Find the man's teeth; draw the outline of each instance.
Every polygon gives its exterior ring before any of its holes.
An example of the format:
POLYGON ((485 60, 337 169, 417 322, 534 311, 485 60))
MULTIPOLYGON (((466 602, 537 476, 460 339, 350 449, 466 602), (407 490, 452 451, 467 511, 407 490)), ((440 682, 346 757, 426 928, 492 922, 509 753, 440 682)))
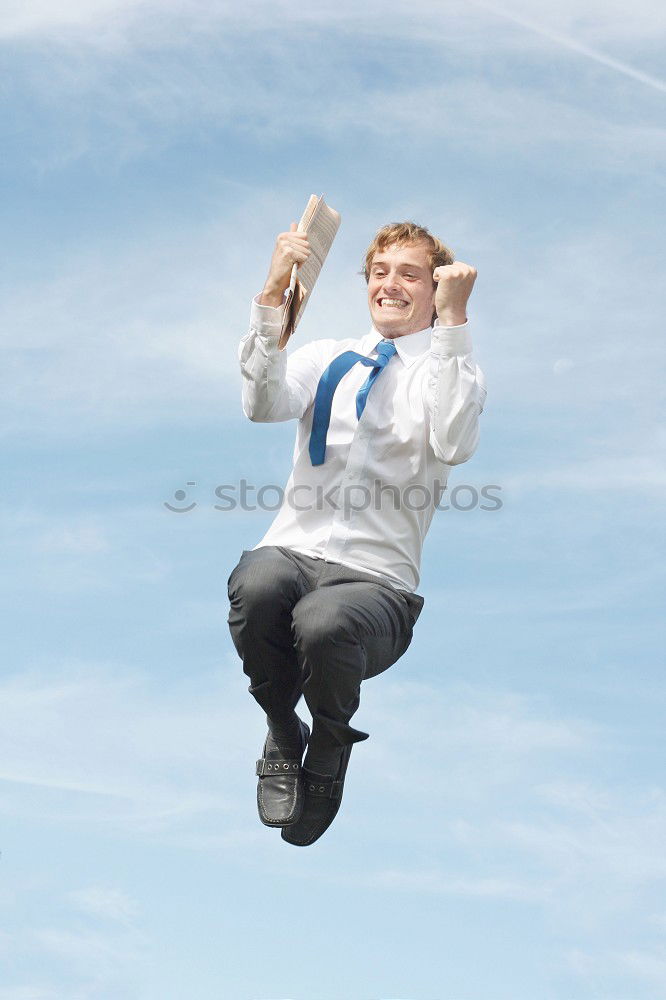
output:
POLYGON ((380 301, 380 306, 389 306, 404 307, 407 303, 401 300, 385 298, 381 298, 380 301))

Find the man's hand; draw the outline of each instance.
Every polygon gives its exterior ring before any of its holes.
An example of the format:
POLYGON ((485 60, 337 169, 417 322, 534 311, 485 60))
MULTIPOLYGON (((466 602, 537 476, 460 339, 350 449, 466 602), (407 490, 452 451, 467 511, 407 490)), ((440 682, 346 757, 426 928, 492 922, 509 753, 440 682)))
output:
POLYGON ((289 232, 283 232, 278 235, 270 266, 269 273, 259 300, 259 304, 277 307, 282 305, 285 290, 289 287, 293 264, 302 264, 310 254, 309 243, 306 235, 297 231, 297 224, 292 221, 289 232))
POLYGON ((437 285, 435 306, 439 323, 446 326, 462 325, 467 321, 466 305, 471 293, 478 272, 473 266, 457 261, 453 263, 435 268, 433 278, 437 285))

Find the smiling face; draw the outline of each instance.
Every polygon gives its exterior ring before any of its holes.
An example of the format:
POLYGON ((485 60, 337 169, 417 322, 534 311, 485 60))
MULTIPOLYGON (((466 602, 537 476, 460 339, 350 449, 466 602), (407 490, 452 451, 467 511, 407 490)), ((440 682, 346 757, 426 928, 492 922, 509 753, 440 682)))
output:
POLYGON ((424 241, 410 244, 389 246, 375 254, 369 267, 368 288, 368 304, 375 329, 385 338, 390 339, 423 330, 431 325, 434 309, 436 289, 429 260, 429 247, 424 241))

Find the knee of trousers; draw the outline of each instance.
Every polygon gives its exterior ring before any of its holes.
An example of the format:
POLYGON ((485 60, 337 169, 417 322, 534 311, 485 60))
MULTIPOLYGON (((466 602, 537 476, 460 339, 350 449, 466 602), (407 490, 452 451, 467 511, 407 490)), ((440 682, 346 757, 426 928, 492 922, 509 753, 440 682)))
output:
POLYGON ((292 637, 302 671, 302 692, 311 711, 316 712, 320 700, 333 701, 350 716, 357 709, 360 687, 366 667, 366 653, 363 645, 353 628, 314 615, 294 613, 292 624, 292 637))
POLYGON ((354 623, 345 619, 336 609, 321 602, 315 603, 304 598, 293 608, 291 629, 294 644, 303 656, 315 656, 328 648, 333 644, 361 644, 360 637, 354 623))
POLYGON ((283 614, 288 605, 284 587, 276 586, 275 582, 268 582, 256 573, 247 574, 239 573, 231 576, 228 585, 228 595, 232 611, 241 612, 246 623, 254 620, 267 622, 283 614))

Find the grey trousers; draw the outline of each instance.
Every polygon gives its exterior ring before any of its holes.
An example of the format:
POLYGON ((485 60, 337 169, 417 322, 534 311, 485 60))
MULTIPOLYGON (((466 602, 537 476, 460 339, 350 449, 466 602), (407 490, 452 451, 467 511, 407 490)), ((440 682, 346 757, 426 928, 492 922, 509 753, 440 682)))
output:
POLYGON ((369 735, 348 725, 359 706, 361 681, 377 675, 395 663, 410 646, 414 625, 425 603, 420 595, 401 592, 370 574, 355 571, 340 564, 306 556, 283 546, 267 546, 245 551, 228 579, 229 610, 228 623, 233 641, 250 681, 249 689, 270 720, 280 724, 289 720, 302 694, 313 719, 310 748, 339 747, 366 739, 369 735))

